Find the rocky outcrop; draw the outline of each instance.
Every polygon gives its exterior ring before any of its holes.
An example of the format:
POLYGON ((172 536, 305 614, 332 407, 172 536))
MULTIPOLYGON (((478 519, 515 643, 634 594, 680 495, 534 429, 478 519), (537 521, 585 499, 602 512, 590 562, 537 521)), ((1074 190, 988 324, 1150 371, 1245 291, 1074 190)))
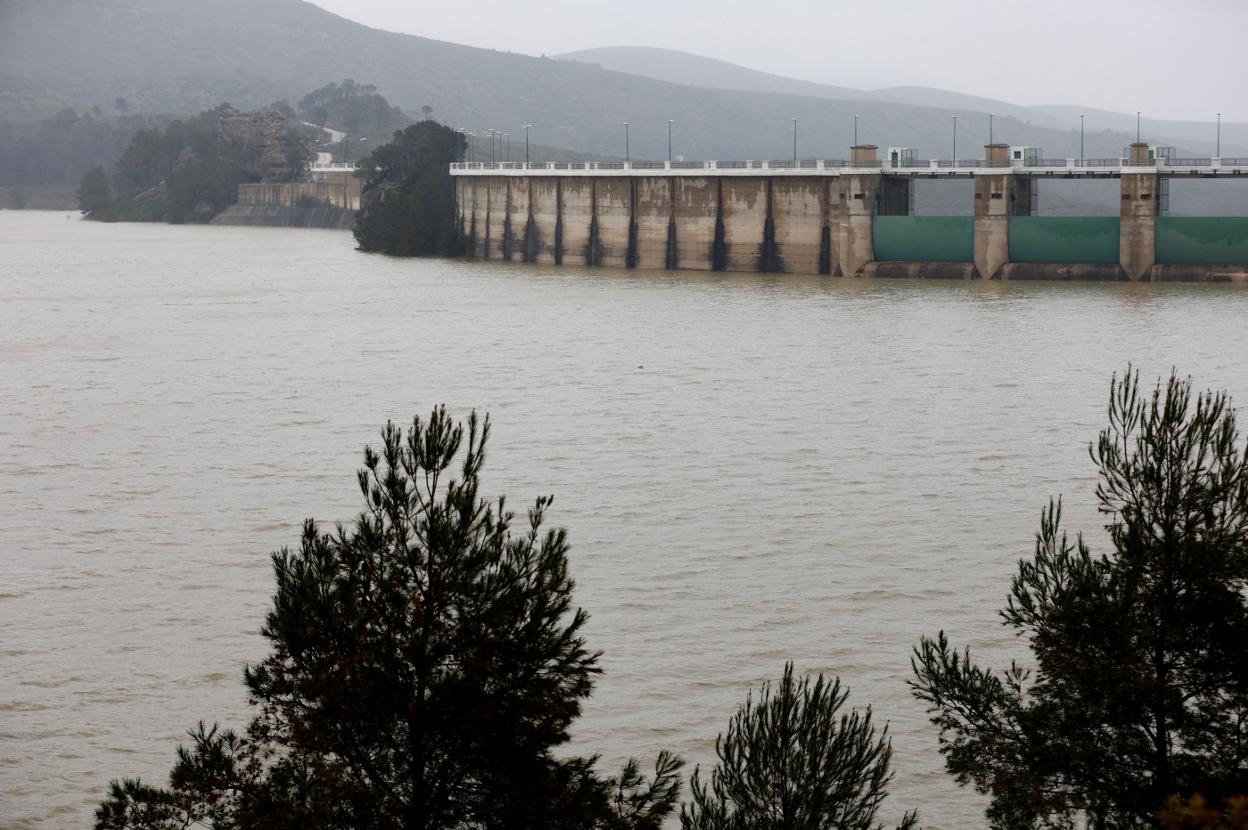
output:
POLYGON ((260 182, 285 182, 297 180, 302 176, 307 162, 311 157, 310 150, 289 126, 282 115, 273 111, 243 113, 226 104, 210 112, 217 115, 220 135, 225 141, 248 148, 247 156, 253 159, 254 171, 260 182))

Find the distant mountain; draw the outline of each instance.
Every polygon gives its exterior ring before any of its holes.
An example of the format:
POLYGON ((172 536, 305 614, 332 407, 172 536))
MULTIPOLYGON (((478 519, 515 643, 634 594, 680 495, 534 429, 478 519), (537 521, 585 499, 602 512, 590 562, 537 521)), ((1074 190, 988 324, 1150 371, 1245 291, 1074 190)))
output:
POLYGON ((958 110, 992 112, 1044 127, 1068 129, 1064 119, 1005 102, 927 87, 898 87, 868 91, 795 79, 759 71, 721 60, 670 49, 632 46, 617 46, 589 49, 557 55, 558 59, 597 65, 603 68, 680 84, 715 89, 778 93, 841 100, 865 100, 958 110))
MULTIPOLYGON (((673 154, 690 158, 783 158, 791 154, 792 118, 799 119, 799 153, 806 157, 845 158, 852 139, 853 115, 860 115, 860 138, 881 144, 912 147, 921 158, 950 155, 952 114, 960 115, 959 146, 971 157, 987 139, 987 120, 980 109, 829 97, 836 88, 765 75, 765 82, 780 88, 716 89, 658 80, 576 61, 547 59, 477 48, 377 30, 344 19, 301 0, 0 0, 0 121, 40 118, 64 106, 109 108, 121 96, 133 112, 194 113, 226 101, 241 109, 255 109, 347 77, 376 86, 381 94, 410 114, 432 106, 434 119, 480 133, 488 128, 510 131, 513 143, 521 141, 523 124, 532 124, 531 142, 586 153, 622 155, 624 120, 631 123, 631 152, 635 158, 666 158, 668 119, 674 119, 673 154)), ((1054 128, 1003 114, 996 122, 998 140, 1042 146, 1049 156, 1062 157, 1078 153, 1078 131, 1054 128)), ((1089 134, 1088 155, 1117 156, 1134 133, 1120 132, 1089 134)), ((911 100, 931 101, 918 93, 911 100)))
MULTIPOLYGON (((1217 151, 1217 132, 1216 121, 1201 122, 1164 120, 1145 117, 1140 122, 1142 134, 1155 143, 1177 145, 1194 149, 1200 156, 1211 156, 1217 151)), ((1088 125, 1095 125, 1097 129, 1122 131, 1134 136, 1136 128, 1136 115, 1062 105, 1042 105, 1031 108, 1077 127, 1081 115, 1086 115, 1088 125)), ((1222 153, 1224 157, 1248 157, 1248 124, 1224 122, 1222 126, 1222 153)))
POLYGON ((672 49, 632 46, 617 46, 591 49, 559 54, 555 58, 600 66, 605 69, 686 85, 716 89, 762 92, 844 100, 863 99, 864 95, 860 90, 805 81, 759 71, 721 60, 672 49))
MULTIPOLYGON (((908 86, 863 90, 787 78, 716 59, 676 50, 634 46, 614 46, 570 52, 556 57, 674 83, 714 89, 782 93, 847 101, 862 100, 983 113, 990 113, 1038 127, 1067 131, 1080 129, 1080 115, 1086 115, 1085 129, 1098 134, 1110 129, 1134 140, 1136 126, 1135 115, 1073 106, 1029 106, 930 87, 908 86)), ((1147 140, 1160 144, 1181 145, 1201 154, 1210 156, 1216 148, 1216 130, 1213 122, 1180 122, 1145 118, 1141 124, 1147 140)), ((1222 132, 1223 155, 1248 154, 1248 124, 1225 123, 1222 132)))

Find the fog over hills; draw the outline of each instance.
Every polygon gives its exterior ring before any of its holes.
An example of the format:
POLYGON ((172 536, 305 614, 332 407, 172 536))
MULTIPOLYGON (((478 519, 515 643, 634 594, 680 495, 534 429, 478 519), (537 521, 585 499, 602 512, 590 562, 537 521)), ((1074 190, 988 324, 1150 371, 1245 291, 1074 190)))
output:
MULTIPOLYGON (((376 85, 381 93, 410 114, 431 105, 435 119, 473 131, 508 130, 516 142, 530 123, 534 142, 583 152, 619 155, 623 153, 623 121, 630 122, 633 157, 666 158, 666 119, 674 119, 673 154, 688 158, 784 158, 792 152, 792 117, 799 119, 799 153, 805 157, 844 158, 852 139, 854 114, 860 115, 860 139, 866 142, 914 147, 920 157, 948 157, 952 151, 951 115, 959 115, 959 155, 976 157, 988 136, 982 100, 924 89, 888 90, 870 94, 887 100, 864 100, 864 93, 784 78, 674 53, 667 67, 682 80, 644 77, 581 61, 550 59, 477 48, 368 28, 299 0, 0 0, 0 119, 19 120, 42 117, 65 105, 86 109, 125 97, 134 111, 189 114, 226 100, 241 108, 259 107, 345 77, 376 85)), ((996 139, 1039 146, 1051 157, 1078 155, 1078 127, 1063 126, 1064 114, 1036 112, 997 106, 996 139)), ((1088 156, 1117 156, 1134 133, 1094 131, 1090 124, 1086 151, 1088 156)), ((1223 144, 1248 146, 1248 128, 1228 126, 1223 144)), ((1187 150, 1202 151, 1194 140, 1187 150)))
MULTIPOLYGON (((1080 115, 1087 116, 1086 128, 1094 132, 1120 131, 1134 141, 1136 115, 1068 105, 1027 106, 953 91, 921 86, 907 86, 862 90, 807 81, 767 73, 719 60, 675 50, 636 46, 613 46, 569 52, 556 57, 600 66, 604 68, 682 84, 709 88, 783 93, 843 100, 867 100, 984 113, 1013 118, 1024 124, 1066 131, 1080 128, 1080 115)), ((1152 143, 1178 145, 1204 155, 1212 155, 1216 148, 1216 125, 1211 122, 1164 120, 1144 117, 1141 122, 1143 132, 1152 143)), ((1248 154, 1248 124, 1222 124, 1222 154, 1248 154)))

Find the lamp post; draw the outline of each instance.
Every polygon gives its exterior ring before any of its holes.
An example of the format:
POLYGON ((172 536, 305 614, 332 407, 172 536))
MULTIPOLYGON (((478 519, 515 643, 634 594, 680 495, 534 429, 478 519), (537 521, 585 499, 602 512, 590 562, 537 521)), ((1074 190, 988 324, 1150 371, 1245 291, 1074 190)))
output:
POLYGON ((670 119, 667 121, 668 133, 668 160, 669 164, 673 160, 672 147, 672 126, 674 121, 670 119))
POLYGON ((525 160, 526 168, 530 163, 530 153, 529 132, 531 124, 524 125, 525 135, 525 160))
POLYGON ((796 167, 798 159, 797 144, 797 140, 798 118, 792 118, 793 126, 793 156, 794 166, 796 167))
POLYGON ((1141 143, 1141 115, 1140 111, 1137 111, 1137 144, 1141 143))
POLYGON ((1220 111, 1217 115, 1217 135, 1216 152, 1217 158, 1221 159, 1220 146, 1221 120, 1221 114, 1220 111))
POLYGON ((495 140, 494 142, 495 132, 494 128, 489 130, 490 142, 490 162, 492 165, 495 161, 495 140))
POLYGON ((994 113, 989 113, 989 143, 990 145, 994 144, 993 125, 994 113))
POLYGON ((1085 116, 1081 113, 1080 120, 1081 118, 1080 137, 1080 164, 1083 165, 1085 154, 1085 116))
POLYGON ((621 122, 625 132, 625 140, 626 162, 631 161, 629 142, 629 121, 621 122))
POLYGON ((957 168, 957 120, 958 116, 952 116, 953 128, 953 144, 952 153, 953 166, 957 168))
POLYGON ((858 144, 858 125, 859 115, 855 114, 854 117, 854 136, 853 145, 856 147, 858 144))
POLYGON ((505 161, 510 163, 510 132, 504 132, 505 148, 505 161))

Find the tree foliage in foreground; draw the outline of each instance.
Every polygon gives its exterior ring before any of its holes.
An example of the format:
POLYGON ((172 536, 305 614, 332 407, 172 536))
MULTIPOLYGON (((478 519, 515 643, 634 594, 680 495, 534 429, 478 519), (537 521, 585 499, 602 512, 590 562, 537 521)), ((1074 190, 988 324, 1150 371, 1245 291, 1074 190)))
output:
MULTIPOLYGON (((820 674, 812 685, 809 678, 795 679, 792 664, 787 664, 779 685, 765 684, 756 703, 752 693, 730 722, 727 734, 716 739, 718 763, 711 773, 709 785, 701 780, 701 768, 695 769, 691 783, 691 801, 681 808, 682 830, 872 830, 890 778, 891 747, 886 727, 877 735, 870 712, 841 711, 849 694, 836 678, 829 682, 820 674)), ((917 814, 909 813, 904 818, 899 830, 908 830, 917 824, 917 814)))
POLYGON ((1096 557, 1081 535, 1071 540, 1062 528, 1060 502, 1043 511, 1033 559, 1021 561, 1002 618, 1027 643, 1036 659, 1034 672, 1015 664, 1000 672, 973 663, 968 651, 953 648, 943 632, 915 649, 913 687, 939 727, 947 768, 959 781, 990 795, 989 819, 998 828, 1153 827, 1172 796, 1215 804, 1248 792, 1248 462, 1240 443, 1234 411, 1225 393, 1193 395, 1190 381, 1173 376, 1149 395, 1140 395, 1138 374, 1129 373, 1111 384, 1109 423, 1089 452, 1100 473, 1098 507, 1107 517, 1111 552, 1096 557))
POLYGON ((543 529, 549 498, 538 499, 519 526, 503 500, 487 504, 478 491, 490 425, 470 416, 466 429, 438 409, 406 431, 387 425, 380 454, 366 450, 358 481, 366 506, 353 525, 324 534, 312 520, 305 524, 300 549, 273 554, 276 590, 262 633, 272 648, 267 659, 245 670, 245 682, 257 714, 241 734, 200 725, 180 750, 167 787, 154 788, 134 779, 115 783, 97 812, 97 830, 169 830, 197 825, 219 829, 352 828, 419 830, 494 828, 656 830, 678 799, 681 760, 661 753, 651 776, 642 775, 634 761, 612 780, 599 776, 593 759, 555 757, 598 674, 598 654, 588 650, 581 633, 587 614, 573 605, 565 531, 543 529))
POLYGON ((372 152, 362 163, 360 174, 365 177, 361 211, 358 216, 354 234, 361 250, 401 256, 445 256, 458 254, 462 246, 455 216, 455 185, 448 166, 462 157, 465 145, 462 134, 434 121, 422 121, 394 134, 394 140, 372 152))

